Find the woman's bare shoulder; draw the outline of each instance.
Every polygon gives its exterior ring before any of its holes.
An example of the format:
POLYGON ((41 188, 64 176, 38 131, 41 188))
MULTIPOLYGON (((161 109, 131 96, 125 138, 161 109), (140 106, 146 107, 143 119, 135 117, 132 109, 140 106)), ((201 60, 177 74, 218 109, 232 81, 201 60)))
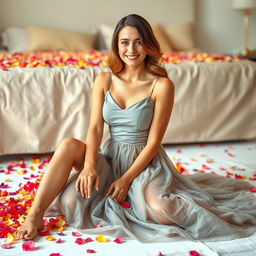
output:
POLYGON ((172 80, 167 77, 159 77, 156 84, 155 88, 155 92, 158 94, 163 94, 167 93, 168 94, 173 93, 174 89, 174 85, 172 81, 172 80))
POLYGON ((111 73, 109 72, 102 72, 100 73, 96 76, 94 86, 98 87, 98 89, 101 89, 105 91, 108 90, 109 85, 111 77, 111 73))

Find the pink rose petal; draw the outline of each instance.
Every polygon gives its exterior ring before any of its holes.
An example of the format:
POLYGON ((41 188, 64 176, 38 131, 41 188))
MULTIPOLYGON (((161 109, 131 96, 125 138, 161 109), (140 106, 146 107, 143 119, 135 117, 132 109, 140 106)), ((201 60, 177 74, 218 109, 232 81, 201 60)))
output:
POLYGON ((13 248, 13 244, 15 243, 10 242, 12 243, 7 243, 0 246, 4 249, 9 249, 13 248))
POLYGON ((174 237, 178 235, 177 233, 169 233, 168 237, 169 236, 170 237, 174 237))
POLYGON ((48 256, 61 256, 61 254, 59 253, 52 253, 48 256))
POLYGON ((92 227, 97 228, 103 227, 99 224, 96 224, 92 227))
POLYGON ((55 242, 58 243, 62 243, 64 241, 60 238, 55 242))
POLYGON ((124 239, 121 237, 117 237, 114 241, 113 239, 114 242, 119 243, 124 243, 124 239))
POLYGON ((31 251, 35 250, 35 242, 31 240, 29 241, 27 241, 22 244, 22 247, 24 251, 31 251))
POLYGON ((84 239, 80 238, 78 238, 75 240, 75 244, 76 243, 80 245, 82 245, 86 243, 84 239))
POLYGON ((83 240, 87 243, 90 242, 91 242, 94 240, 90 238, 87 238, 83 240))
POLYGON ((72 236, 78 237, 83 235, 82 234, 76 231, 73 231, 72 234, 72 236))

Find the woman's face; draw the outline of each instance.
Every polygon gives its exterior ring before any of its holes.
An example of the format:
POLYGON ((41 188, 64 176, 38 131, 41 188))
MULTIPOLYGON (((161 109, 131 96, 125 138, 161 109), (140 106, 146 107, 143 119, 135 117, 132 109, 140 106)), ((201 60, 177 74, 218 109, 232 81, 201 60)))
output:
POLYGON ((131 66, 137 66, 144 62, 145 58, 147 54, 145 49, 143 45, 142 39, 136 28, 129 26, 124 26, 120 31, 118 37, 118 45, 119 55, 121 59, 126 65, 131 66))

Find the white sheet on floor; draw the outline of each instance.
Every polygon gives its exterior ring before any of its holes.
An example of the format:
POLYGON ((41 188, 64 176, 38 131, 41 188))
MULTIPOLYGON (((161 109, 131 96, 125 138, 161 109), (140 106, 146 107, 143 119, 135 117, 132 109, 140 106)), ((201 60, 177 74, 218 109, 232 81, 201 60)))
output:
MULTIPOLYGON (((86 249, 93 249, 96 251, 95 255, 100 256, 157 256, 159 252, 166 256, 189 256, 189 251, 194 250, 200 253, 201 256, 256 256, 256 234, 248 237, 228 241, 212 242, 189 241, 179 238, 173 238, 173 242, 163 243, 141 243, 137 241, 129 240, 122 244, 117 244, 113 242, 114 238, 108 237, 109 242, 105 243, 93 242, 82 245, 78 245, 74 242, 76 238, 71 233, 76 230, 71 227, 67 227, 64 232, 66 235, 61 237, 64 243, 57 244, 53 241, 46 241, 44 237, 36 237, 36 250, 29 252, 22 251, 22 241, 15 243, 13 249, 2 249, 0 246, 0 256, 7 256, 27 255, 36 256, 47 256, 51 253, 59 253, 63 256, 74 256, 87 255, 86 249)), ((185 168, 188 173, 193 173, 197 170, 204 170, 207 172, 213 172, 225 176, 227 171, 234 174, 238 174, 248 177, 253 177, 256 173, 256 142, 231 142, 227 144, 221 144, 217 143, 201 145, 165 145, 168 154, 173 161, 181 163, 185 168), (208 166, 208 170, 202 168, 203 163, 208 166), (219 169, 224 167, 226 171, 219 169)), ((9 176, 0 173, 1 184, 5 179, 9 178, 14 181, 8 184, 12 186, 11 191, 16 191, 20 182, 24 182, 23 176, 13 172, 9 176)), ((20 158, 20 156, 2 156, 0 159, 0 169, 5 169, 9 161, 20 158)), ((31 163, 31 156, 23 156, 29 166, 31 163)), ((90 237, 95 239, 94 235, 83 235, 82 238, 90 237)), ((53 237, 60 238, 55 232, 52 232, 53 237)), ((251 180, 251 184, 256 184, 256 182, 251 180)), ((3 244, 3 239, 1 239, 0 244, 3 244)))

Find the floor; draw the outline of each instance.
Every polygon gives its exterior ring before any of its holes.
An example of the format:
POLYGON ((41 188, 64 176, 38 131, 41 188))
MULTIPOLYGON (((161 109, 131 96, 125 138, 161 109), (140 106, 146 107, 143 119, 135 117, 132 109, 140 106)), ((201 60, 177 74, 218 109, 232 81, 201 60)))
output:
MULTIPOLYGON (((51 229, 50 234, 42 233, 34 240, 34 244, 28 244, 27 247, 32 251, 24 251, 25 246, 24 241, 12 241, 12 237, 0 239, 0 256, 10 255, 63 256, 75 256, 86 255, 91 253, 100 256, 132 256, 158 256, 162 255, 169 256, 186 256, 190 255, 211 256, 219 255, 228 256, 256 256, 256 233, 248 237, 229 241, 213 242, 188 241, 180 238, 174 237, 172 242, 164 243, 142 243, 130 240, 124 241, 112 237, 104 236, 97 236, 81 234, 71 227, 66 226, 63 221, 59 220, 53 219, 58 227, 55 231, 51 229), (4 249, 8 244, 12 248, 4 249)), ((185 175, 192 174, 198 172, 212 172, 230 178, 243 179, 256 186, 256 141, 245 142, 231 142, 200 144, 178 145, 166 145, 164 146, 170 158, 176 166, 178 171, 185 175)), ((12 211, 4 212, 5 208, 2 206, 8 201, 10 205, 12 201, 7 198, 19 198, 24 195, 24 191, 33 190, 33 186, 37 184, 37 180, 43 173, 49 160, 49 155, 12 155, 8 156, 0 156, 0 227, 1 225, 1 215, 8 214, 16 215, 12 211), (6 196, 6 192, 16 192, 20 193, 13 193, 9 196, 6 196)), ((10 226, 14 226, 14 223, 9 222, 10 226)), ((254 188, 251 192, 256 195, 254 188)))

